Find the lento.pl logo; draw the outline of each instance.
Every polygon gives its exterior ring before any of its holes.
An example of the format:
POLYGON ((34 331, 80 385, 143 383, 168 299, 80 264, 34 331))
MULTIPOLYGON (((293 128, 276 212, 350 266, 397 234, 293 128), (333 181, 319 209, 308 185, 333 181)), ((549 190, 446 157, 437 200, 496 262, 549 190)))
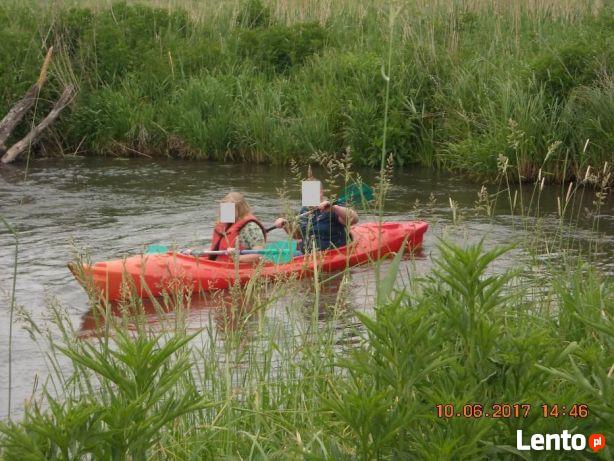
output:
MULTIPOLYGON (((516 448, 521 451, 527 451, 531 450, 540 451, 558 450, 573 451, 581 451, 586 449, 587 445, 587 440, 585 436, 581 434, 570 434, 567 430, 563 430, 561 434, 533 434, 527 444, 525 443, 522 430, 517 430, 517 443, 516 448)), ((588 438, 588 447, 595 452, 605 448, 606 440, 604 434, 591 434, 588 438)))
POLYGON ((591 434, 589 437, 588 443, 590 448, 595 452, 597 452, 602 449, 605 448, 605 444, 606 440, 604 435, 602 434, 591 434))

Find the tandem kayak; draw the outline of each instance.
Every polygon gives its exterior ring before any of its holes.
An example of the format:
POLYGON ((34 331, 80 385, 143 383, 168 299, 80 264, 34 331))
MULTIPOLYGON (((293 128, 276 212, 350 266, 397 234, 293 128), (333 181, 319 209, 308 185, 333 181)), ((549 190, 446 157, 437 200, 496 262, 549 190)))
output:
POLYGON ((157 254, 142 254, 126 258, 86 265, 69 264, 69 268, 79 283, 87 289, 92 288, 109 301, 115 301, 127 296, 156 297, 179 287, 187 287, 195 292, 206 292, 228 288, 237 282, 243 287, 254 275, 266 279, 304 277, 313 274, 314 269, 324 272, 333 272, 388 256, 399 251, 406 241, 406 250, 412 250, 420 246, 428 226, 427 222, 419 221, 366 223, 352 226, 350 233, 352 238, 351 243, 344 247, 296 257, 289 262, 281 264, 275 264, 269 261, 257 266, 249 264, 236 264, 231 261, 212 261, 204 257, 198 257, 172 252, 157 254))

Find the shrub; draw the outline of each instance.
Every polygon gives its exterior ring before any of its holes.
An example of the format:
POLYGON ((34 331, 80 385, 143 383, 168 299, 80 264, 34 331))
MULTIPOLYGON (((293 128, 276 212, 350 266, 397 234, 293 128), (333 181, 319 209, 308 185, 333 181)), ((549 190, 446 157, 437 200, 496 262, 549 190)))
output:
POLYGON ((298 24, 291 26, 274 26, 267 29, 257 29, 241 31, 238 38, 238 50, 242 56, 253 59, 255 63, 265 70, 271 69, 275 72, 287 72, 293 67, 300 65, 310 56, 319 52, 325 44, 326 34, 325 30, 315 22, 306 24, 298 24))
POLYGON ((84 139, 84 149, 103 152, 114 155, 129 155, 158 145, 156 136, 159 130, 154 123, 156 114, 152 105, 147 102, 138 89, 138 80, 134 80, 123 89, 104 88, 95 93, 87 93, 80 96, 81 100, 78 108, 70 118, 66 120, 68 126, 66 136, 78 136, 78 133, 87 132, 91 135, 84 139))
POLYGON ((5 459, 80 459, 90 457, 97 459, 146 459, 164 429, 182 416, 199 411, 209 405, 188 377, 191 363, 184 347, 193 337, 174 336, 163 343, 162 337, 147 337, 144 333, 135 339, 124 331, 117 331, 112 345, 101 341, 97 344, 86 342, 72 343, 61 349, 64 355, 71 359, 83 386, 91 392, 57 401, 47 394, 48 410, 42 410, 36 405, 28 409, 21 425, 0 423, 0 443, 5 459))
POLYGON ((233 80, 228 78, 218 78, 211 76, 206 76, 202 78, 190 80, 186 85, 174 94, 168 106, 163 108, 160 115, 165 125, 171 133, 178 136, 194 148, 203 152, 205 157, 223 157, 232 145, 237 115, 234 109, 236 105, 233 92, 233 80))
POLYGON ((271 15, 270 8, 263 5, 261 0, 248 0, 242 4, 241 8, 237 17, 237 23, 240 27, 247 28, 256 28, 268 26, 271 22, 271 15))
POLYGON ((599 165, 612 160, 612 154, 614 150, 614 132, 611 128, 614 124, 614 76, 610 75, 604 77, 592 86, 582 86, 571 92, 569 99, 561 118, 566 131, 565 143, 569 146, 572 157, 578 171, 585 169, 588 164, 592 166, 599 165))
POLYGON ((596 79, 598 66, 596 61, 597 51, 594 46, 583 43, 573 43, 554 50, 542 53, 533 62, 531 66, 537 82, 543 84, 549 93, 556 98, 566 98, 574 87, 589 84, 596 79))
MULTIPOLYGON (((171 43, 178 38, 185 40, 189 31, 189 22, 186 11, 180 9, 172 13, 162 9, 122 3, 116 3, 110 9, 97 13, 90 27, 85 27, 83 23, 79 24, 80 46, 85 52, 84 68, 90 71, 93 69, 100 82, 107 84, 118 84, 126 74, 140 72, 146 80, 154 80, 159 83, 171 78, 171 71, 168 53, 161 44, 167 42, 171 43)), ((69 21, 82 19, 87 17, 86 9, 69 14, 69 21)), ((69 31, 76 30, 72 26, 69 31)))

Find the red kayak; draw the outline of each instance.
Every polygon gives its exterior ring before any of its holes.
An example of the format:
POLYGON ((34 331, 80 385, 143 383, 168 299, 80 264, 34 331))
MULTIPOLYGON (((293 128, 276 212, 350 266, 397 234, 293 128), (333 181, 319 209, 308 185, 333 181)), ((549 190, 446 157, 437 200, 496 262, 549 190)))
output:
POLYGON ((210 291, 228 288, 237 282, 243 286, 257 273, 259 277, 269 279, 308 276, 314 272, 314 267, 323 272, 333 272, 388 256, 399 251, 406 240, 407 249, 411 250, 420 246, 428 226, 427 222, 417 221, 406 222, 383 222, 380 228, 378 223, 368 223, 352 226, 351 230, 352 242, 347 246, 310 255, 298 256, 287 263, 277 264, 268 261, 258 267, 248 264, 236 264, 226 261, 212 261, 204 257, 198 257, 171 252, 159 254, 143 254, 121 259, 81 266, 69 265, 69 268, 78 281, 86 288, 93 288, 108 300, 115 301, 131 294, 141 297, 158 296, 179 286, 189 286, 194 291, 210 291))

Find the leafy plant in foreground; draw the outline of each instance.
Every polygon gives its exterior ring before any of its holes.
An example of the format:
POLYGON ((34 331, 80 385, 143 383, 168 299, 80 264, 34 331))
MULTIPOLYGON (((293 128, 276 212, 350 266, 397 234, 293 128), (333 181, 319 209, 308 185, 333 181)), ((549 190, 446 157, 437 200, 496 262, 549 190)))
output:
MULTIPOLYGON (((333 388, 333 396, 325 401, 333 416, 333 426, 340 435, 347 459, 501 459, 514 459, 521 454, 515 447, 517 429, 529 433, 560 433, 564 428, 582 434, 606 431, 612 420, 611 340, 611 314, 607 309, 613 295, 607 283, 600 284, 591 274, 580 273, 566 284, 567 274, 556 278, 555 288, 546 288, 542 299, 528 298, 523 288, 514 286, 516 271, 496 272, 496 261, 509 247, 485 251, 481 243, 464 248, 442 241, 439 246, 441 254, 431 275, 417 284, 414 291, 401 293, 378 307, 374 318, 358 313, 366 330, 365 343, 339 363, 348 376, 333 388), (526 417, 492 418, 438 417, 435 409, 438 404, 452 404, 458 413, 466 405, 481 405, 484 412, 491 412, 494 403, 531 405, 531 410, 526 417), (570 406, 577 402, 586 403, 593 413, 587 418, 543 418, 540 405, 551 402, 570 406), (553 302, 560 302, 558 312, 546 309, 553 302), (571 329, 572 317, 580 323, 571 329)), ((558 452, 538 454, 541 458, 557 459, 558 452)))
POLYGON ((21 425, 10 423, 0 425, 3 436, 0 440, 6 459, 76 459, 88 455, 102 460, 145 459, 161 436, 161 430, 181 416, 198 411, 206 407, 208 403, 189 380, 190 361, 184 347, 194 336, 174 336, 163 342, 161 337, 149 337, 142 333, 133 339, 126 331, 116 330, 113 346, 106 343, 77 342, 58 348, 76 367, 75 385, 88 387, 91 392, 57 400, 47 394, 48 410, 43 410, 35 404, 28 409, 21 425))

